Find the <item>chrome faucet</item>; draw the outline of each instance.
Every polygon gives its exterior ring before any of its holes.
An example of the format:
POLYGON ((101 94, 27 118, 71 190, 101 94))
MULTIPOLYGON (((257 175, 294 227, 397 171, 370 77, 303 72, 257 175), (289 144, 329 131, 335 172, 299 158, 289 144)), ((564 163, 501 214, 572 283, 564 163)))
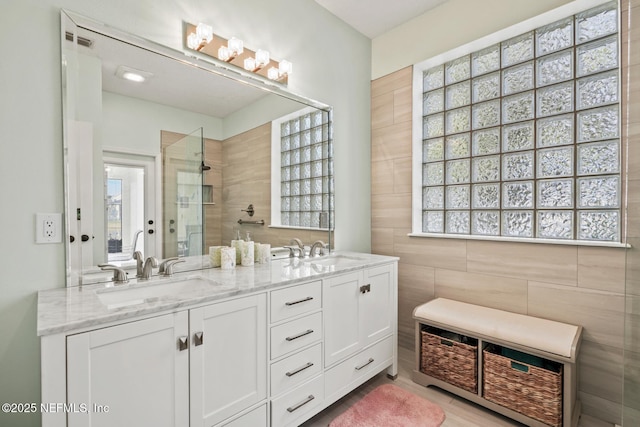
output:
POLYGON ((159 274, 161 274, 165 276, 172 276, 174 272, 173 268, 175 264, 185 262, 185 260, 177 257, 173 257, 166 259, 160 264, 159 269, 159 274))
POLYGON ((125 284, 129 282, 126 271, 114 265, 110 264, 100 264, 97 266, 104 270, 112 270, 114 273, 112 281, 116 284, 125 284))
POLYGON ((320 240, 316 240, 312 245, 309 254, 310 258, 316 256, 316 249, 319 249, 317 256, 321 256, 325 255, 326 244, 322 241, 320 240))
POLYGON ((144 265, 142 269, 142 274, 138 277, 142 280, 148 280, 151 276, 153 272, 153 268, 159 267, 158 266, 158 262, 156 258, 152 256, 150 256, 145 260, 144 265))
POLYGON ((143 255, 141 251, 135 251, 133 254, 133 259, 136 260, 136 277, 139 278, 143 277, 143 264, 145 261, 143 255))

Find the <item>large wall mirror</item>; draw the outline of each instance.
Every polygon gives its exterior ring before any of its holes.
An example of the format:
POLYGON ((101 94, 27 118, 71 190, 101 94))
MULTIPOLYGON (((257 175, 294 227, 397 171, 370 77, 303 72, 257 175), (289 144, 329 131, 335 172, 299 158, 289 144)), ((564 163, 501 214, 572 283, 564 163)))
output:
POLYGON ((124 268, 135 267, 134 250, 159 259, 182 257, 187 261, 179 265, 182 270, 206 269, 209 246, 227 245, 238 235, 277 247, 287 245, 295 237, 309 243, 321 239, 330 245, 333 239, 332 115, 330 107, 288 91, 282 86, 195 53, 190 54, 165 47, 63 9, 61 39, 62 47, 66 233, 67 255, 67 286, 110 280, 111 275, 97 266, 108 263, 124 268))

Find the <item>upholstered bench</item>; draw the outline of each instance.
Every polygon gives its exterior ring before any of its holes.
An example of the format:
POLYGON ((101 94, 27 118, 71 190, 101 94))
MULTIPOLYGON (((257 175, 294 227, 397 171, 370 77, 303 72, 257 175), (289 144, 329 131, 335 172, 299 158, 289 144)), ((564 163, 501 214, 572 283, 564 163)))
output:
POLYGON ((552 426, 573 427, 577 425, 580 412, 580 404, 576 397, 576 364, 583 327, 442 298, 438 298, 416 307, 413 314, 416 327, 416 364, 413 373, 414 382, 427 386, 434 385, 458 395, 530 426, 552 426))

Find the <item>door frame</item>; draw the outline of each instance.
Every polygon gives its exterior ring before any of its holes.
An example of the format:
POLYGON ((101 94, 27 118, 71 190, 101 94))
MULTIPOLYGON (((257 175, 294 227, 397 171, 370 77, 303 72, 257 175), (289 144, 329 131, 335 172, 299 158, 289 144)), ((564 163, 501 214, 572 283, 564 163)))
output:
POLYGON ((161 257, 162 253, 162 239, 163 235, 162 226, 162 183, 161 174, 162 166, 161 153, 155 153, 152 154, 133 150, 123 150, 119 148, 103 148, 102 165, 109 163, 118 165, 143 167, 145 171, 144 185, 145 191, 145 197, 144 204, 145 214, 144 227, 145 257, 150 256, 161 257), (155 222, 151 225, 147 222, 151 219, 155 222), (153 234, 149 234, 150 229, 154 230, 153 234), (150 200, 149 195, 153 198, 150 200))

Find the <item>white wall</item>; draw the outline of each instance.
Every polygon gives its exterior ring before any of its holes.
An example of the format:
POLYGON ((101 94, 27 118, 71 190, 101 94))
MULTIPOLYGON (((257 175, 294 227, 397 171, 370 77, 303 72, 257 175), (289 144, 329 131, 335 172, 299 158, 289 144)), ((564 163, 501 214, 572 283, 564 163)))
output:
POLYGON ((570 2, 569 0, 449 0, 439 6, 372 40, 372 80, 432 57, 542 13, 570 2))
MULTIPOLYGON (((182 21, 211 23, 221 35, 242 37, 247 47, 267 47, 275 59, 286 58, 294 62, 295 72, 288 84, 291 90, 334 106, 335 115, 336 224, 337 248, 366 251, 370 249, 370 86, 371 42, 310 0, 136 0, 0 0, 0 131, 0 222, 2 229, 0 254, 0 402, 40 402, 39 340, 36 336, 36 307, 38 290, 64 286, 64 248, 62 244, 38 245, 34 243, 34 213, 39 212, 63 212, 61 91, 60 84, 60 7, 66 8, 169 46, 181 48, 182 21), (30 36, 22 36, 27 28, 30 36), (348 67, 338 67, 345 61, 348 67)), ((0 413, 0 426, 39 426, 39 415, 0 413)))

